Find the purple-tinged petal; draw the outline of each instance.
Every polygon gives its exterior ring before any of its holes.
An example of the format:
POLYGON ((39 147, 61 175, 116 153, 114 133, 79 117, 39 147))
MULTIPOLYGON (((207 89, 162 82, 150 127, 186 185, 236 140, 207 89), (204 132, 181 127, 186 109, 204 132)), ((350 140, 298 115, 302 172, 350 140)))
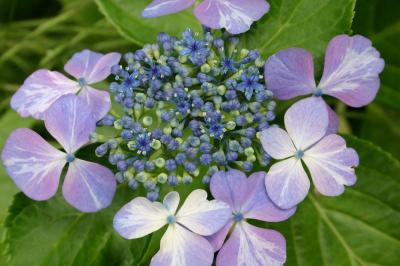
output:
POLYGON ((326 135, 333 134, 337 133, 339 128, 339 119, 335 111, 328 105, 327 104, 328 116, 329 122, 327 130, 326 135))
POLYGON ((244 218, 256 219, 268 222, 278 222, 286 220, 293 215, 297 208, 286 209, 284 210, 277 207, 271 200, 268 196, 265 186, 265 182, 266 172, 256 172, 249 176, 248 181, 248 187, 247 196, 246 200, 242 206, 241 213, 243 213, 244 218))
POLYGON ((175 215, 177 209, 180 201, 180 197, 178 193, 179 192, 174 191, 172 192, 170 192, 164 197, 163 204, 166 208, 167 209, 169 214, 171 214, 175 215))
POLYGON ((237 34, 245 32, 249 30, 252 23, 259 20, 263 15, 269 11, 269 4, 264 0, 228 0, 230 1, 222 0, 205 0, 195 8, 194 13, 198 20, 204 25, 213 29, 218 29, 225 28, 230 34, 237 34))
POLYGON ((108 207, 111 203, 116 190, 116 181, 113 173, 107 168, 99 164, 77 159, 76 159, 68 165, 69 166, 62 189, 63 195, 67 202, 82 212, 95 212, 108 207))
POLYGON ((226 172, 221 171, 214 174, 211 179, 210 184, 210 189, 212 194, 215 199, 222 201, 230 205, 233 212, 240 210, 241 206, 246 198, 248 188, 246 175, 242 172, 237 170, 232 169, 226 172))
POLYGON ((21 128, 15 130, 6 141, 2 154, 2 159, 8 174, 14 181, 19 188, 29 197, 35 200, 46 200, 54 196, 57 190, 62 169, 66 163, 66 154, 57 150, 50 145, 34 131, 25 128, 21 128))
POLYGON ((104 117, 108 112, 111 108, 111 102, 109 92, 105 91, 94 89, 90 87, 85 87, 77 96, 81 98, 89 105, 94 117, 95 117, 96 121, 97 121, 104 117))
POLYGON ((233 218, 232 220, 228 222, 225 226, 216 233, 210 236, 206 236, 205 238, 209 241, 212 246, 213 246, 214 252, 218 251, 222 246, 233 224, 233 218))
POLYGON ((168 211, 165 206, 158 202, 152 202, 146 198, 142 197, 137 197, 122 207, 117 213, 114 218, 113 224, 116 231, 123 237, 127 239, 133 239, 142 237, 147 235, 158 230, 162 227, 167 224, 168 211))
POLYGON ((69 79, 60 73, 59 72, 42 69, 35 72, 28 77, 23 84, 13 96, 11 100, 11 107, 19 113, 23 117, 31 116, 37 119, 41 119, 44 113, 57 99, 63 95, 71 93, 76 93, 79 89, 78 83, 69 79))
POLYGON ((87 49, 75 54, 74 54, 72 58, 68 61, 64 67, 65 71, 77 79, 83 79, 87 84, 91 84, 99 82, 105 79, 110 75, 111 71, 111 67, 119 63, 121 56, 119 53, 109 53, 104 55, 100 53, 93 52, 87 49))
POLYGON ((265 79, 268 89, 272 91, 277 99, 285 100, 293 98, 297 96, 311 94, 316 87, 314 76, 314 68, 312 55, 304 49, 298 48, 289 48, 272 55, 267 61, 265 65, 265 79))
POLYGON ((282 209, 288 209, 292 208, 302 201, 306 196, 309 190, 310 184, 308 177, 302 166, 300 159, 290 158, 274 164, 270 169, 265 179, 265 184, 267 193, 272 201, 282 209))
POLYGON ((205 236, 212 235, 221 229, 228 221, 231 217, 231 209, 226 203, 216 200, 207 201, 207 192, 204 190, 198 189, 191 192, 178 212, 176 216, 177 222, 195 233, 205 236))
POLYGON ((353 167, 358 166, 359 160, 357 153, 352 148, 346 148, 346 144, 344 139, 337 135, 328 135, 314 146, 305 152, 305 155, 303 159, 309 170, 314 184, 317 190, 321 193, 328 196, 334 196, 342 194, 344 191, 344 185, 349 186, 353 185, 356 181, 356 176, 353 167))
POLYGON ((384 67, 384 62, 379 53, 372 45, 371 41, 362 36, 358 35, 352 37, 345 35, 339 35, 332 39, 329 44, 326 52, 325 61, 324 72, 318 87, 321 89, 324 94, 330 95, 339 99, 348 105, 354 107, 359 107, 369 104, 375 97, 380 85, 379 75, 382 71, 384 67))
POLYGON ((278 231, 266 229, 256 227, 245 222, 237 224, 231 236, 219 252, 216 261, 217 266, 233 265, 270 266, 274 266, 283 265, 286 260, 286 242, 283 236, 278 231))
POLYGON ((214 252, 209 242, 204 238, 175 223, 169 226, 166 232, 163 236, 160 243, 160 249, 152 259, 150 265, 153 266, 185 266, 189 265, 204 266, 209 266, 212 264, 214 252))
POLYGON ((284 119, 285 126, 288 133, 297 149, 303 151, 321 139, 326 134, 329 123, 328 111, 325 102, 319 97, 311 97, 304 99, 297 102, 290 107, 285 114, 284 119))
POLYGON ((60 97, 47 111, 44 116, 44 120, 46 128, 49 132, 62 146, 68 153, 73 153, 85 144, 89 142, 89 137, 91 133, 95 131, 96 125, 96 121, 92 114, 90 107, 82 99, 75 95, 71 94, 60 97))
POLYGON ((271 127, 262 131, 260 136, 260 140, 262 145, 264 149, 272 158, 277 159, 282 159, 287 158, 294 155, 296 151, 296 149, 294 145, 287 132, 277 127, 271 127))
POLYGON ((195 0, 155 0, 145 8, 142 12, 142 16, 146 18, 151 18, 176 13, 188 8, 194 4, 195 0))

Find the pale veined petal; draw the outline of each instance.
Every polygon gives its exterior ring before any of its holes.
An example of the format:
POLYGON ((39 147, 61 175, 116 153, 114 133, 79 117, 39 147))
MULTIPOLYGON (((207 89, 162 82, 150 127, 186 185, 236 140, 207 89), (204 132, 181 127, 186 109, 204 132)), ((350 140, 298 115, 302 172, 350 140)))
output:
POLYGON ((263 130, 260 135, 260 140, 262 145, 264 149, 272 158, 277 159, 284 159, 290 157, 294 155, 296 151, 295 147, 287 132, 280 128, 276 127, 270 127, 270 128, 263 130))
POLYGON ((164 197, 163 204, 166 208, 168 210, 169 214, 175 214, 178 207, 180 201, 180 197, 178 193, 179 192, 174 191, 172 192, 170 192, 164 197))
POLYGON ((78 95, 78 97, 82 98, 89 106, 96 121, 100 120, 102 118, 108 113, 111 108, 111 102, 109 92, 105 91, 94 89, 90 87, 86 87, 82 89, 78 95))
POLYGON ((143 17, 150 18, 157 17, 170 14, 179 12, 192 6, 195 1, 196 0, 155 0, 151 3, 143 10, 142 15, 143 17))

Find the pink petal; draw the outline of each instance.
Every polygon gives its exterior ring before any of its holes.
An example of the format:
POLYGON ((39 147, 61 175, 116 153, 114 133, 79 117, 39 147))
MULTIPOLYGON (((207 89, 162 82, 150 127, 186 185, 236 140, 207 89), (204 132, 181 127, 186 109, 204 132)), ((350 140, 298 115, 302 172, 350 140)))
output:
POLYGON ((237 170, 232 169, 226 172, 221 171, 214 174, 211 179, 210 185, 210 189, 212 194, 215 199, 222 201, 230 205, 230 206, 234 212, 240 210, 241 206, 246 198, 248 188, 246 175, 242 172, 237 170))
POLYGON ((31 116, 38 119, 42 118, 43 114, 57 99, 63 95, 71 93, 76 93, 79 89, 78 83, 69 79, 60 73, 59 72, 42 69, 35 72, 28 77, 23 84, 13 96, 11 100, 11 107, 19 113, 23 117, 31 116))
POLYGON ((107 91, 105 91, 94 89, 90 87, 86 87, 82 89, 82 91, 77 95, 81 98, 89 105, 94 117, 95 117, 96 121, 97 121, 104 117, 108 112, 111 108, 111 102, 109 94, 107 91))
POLYGON ((329 122, 328 112, 326 107, 326 103, 319 97, 310 97, 297 102, 290 107, 285 114, 284 121, 286 129, 294 144, 298 150, 304 150, 322 138, 326 134, 329 122))
POLYGON ((65 71, 77 79, 84 79, 87 84, 91 84, 99 82, 105 79, 110 75, 111 71, 111 67, 119 63, 121 56, 119 53, 109 53, 104 55, 100 53, 93 52, 89 50, 84 50, 80 52, 75 54, 74 54, 72 58, 68 61, 64 67, 65 71))
POLYGON ((192 6, 195 1, 196 0, 155 0, 145 8, 142 13, 142 16, 146 18, 150 18, 157 17, 170 14, 179 12, 192 6))
POLYGON ((234 265, 269 266, 282 265, 286 260, 286 242, 283 236, 277 231, 266 229, 256 227, 245 222, 241 222, 240 224, 237 224, 231 236, 219 252, 217 257, 216 266, 234 265))
POLYGON ((8 174, 14 181, 19 188, 29 197, 35 200, 46 200, 54 196, 57 190, 62 169, 66 163, 65 154, 54 148, 36 133, 29 129, 21 128, 15 130, 8 138, 4 146, 2 153, 2 159, 8 174))
POLYGON ((339 99, 348 105, 354 107, 359 107, 369 104, 375 97, 380 85, 379 75, 382 71, 384 67, 384 62, 380 57, 379 53, 372 45, 370 40, 362 36, 358 35, 352 37, 345 35, 339 35, 332 39, 329 44, 326 52, 324 72, 318 87, 326 94, 330 95, 339 99))
POLYGON ((166 232, 163 236, 160 243, 160 249, 152 259, 150 265, 153 266, 185 266, 189 265, 202 266, 210 266, 213 261, 213 249, 206 239, 198 235, 175 223, 169 226, 166 232))
POLYGON ((282 209, 288 209, 292 208, 302 201, 306 196, 309 190, 310 184, 308 177, 304 170, 300 159, 290 158, 274 164, 270 169, 265 179, 265 184, 267 192, 271 200, 282 209))
POLYGON ((68 153, 73 153, 85 144, 89 142, 89 137, 91 133, 95 131, 96 125, 96 121, 93 117, 90 107, 81 99, 77 95, 70 94, 61 97, 48 109, 44 117, 44 120, 46 128, 49 132, 62 146, 68 153))
POLYGON ((356 176, 353 167, 358 166, 359 160, 357 153, 352 148, 346 148, 346 144, 344 139, 337 135, 328 135, 314 146, 308 150, 307 150, 303 159, 309 170, 315 186, 318 191, 323 194, 329 196, 334 196, 342 194, 344 191, 344 185, 349 186, 353 185, 356 181, 356 176))
POLYGON ((177 222, 195 233, 205 236, 212 235, 221 229, 228 221, 231 217, 231 209, 226 203, 216 200, 207 201, 207 192, 204 190, 198 189, 191 192, 178 212, 176 216, 177 222))
POLYGON ((305 50, 300 48, 289 48, 272 55, 267 61, 265 65, 265 80, 268 89, 272 91, 277 99, 285 100, 293 98, 297 96, 311 94, 316 87, 314 77, 314 72, 313 59, 311 54, 305 50))
POLYGON ((248 179, 248 188, 246 201, 243 203, 241 211, 245 218, 255 219, 264 221, 269 222, 278 222, 286 220, 295 213, 296 208, 285 210, 278 208, 270 199, 267 194, 265 186, 265 182, 266 172, 256 172, 251 175, 248 179))
POLYGON ((172 192, 170 192, 164 197, 163 204, 166 208, 167 209, 169 214, 173 214, 173 216, 176 212, 180 201, 180 197, 178 193, 179 192, 174 191, 172 192))
POLYGON ((237 34, 245 32, 249 30, 252 23, 259 20, 263 15, 269 11, 269 4, 264 0, 228 0, 230 1, 222 0, 205 0, 196 7, 193 13, 202 24, 213 29, 218 29, 225 28, 230 34, 237 34))
POLYGON ((114 218, 113 224, 116 231, 123 237, 127 239, 133 239, 142 237, 147 235, 158 230, 162 227, 167 224, 168 211, 161 203, 157 202, 152 202, 146 198, 142 197, 137 197, 122 207, 117 213, 114 218))
POLYGON ((333 134, 337 133, 339 128, 339 120, 338 116, 334 110, 328 105, 327 106, 329 122, 327 130, 326 135, 333 134))
POLYGON ((62 189, 63 191, 63 195, 67 202, 82 212, 95 212, 107 207, 111 204, 116 188, 116 181, 113 173, 107 168, 99 164, 77 159, 75 159, 69 166, 62 189))
POLYGON ((287 132, 277 127, 271 127, 262 131, 260 136, 260 140, 262 145, 264 149, 272 158, 277 159, 284 159, 294 155, 296 151, 292 141, 289 136, 287 132))
POLYGON ((225 226, 216 233, 210 236, 206 236, 205 238, 209 241, 212 246, 213 246, 214 252, 218 251, 222 246, 233 224, 233 218, 232 220, 228 222, 225 226))

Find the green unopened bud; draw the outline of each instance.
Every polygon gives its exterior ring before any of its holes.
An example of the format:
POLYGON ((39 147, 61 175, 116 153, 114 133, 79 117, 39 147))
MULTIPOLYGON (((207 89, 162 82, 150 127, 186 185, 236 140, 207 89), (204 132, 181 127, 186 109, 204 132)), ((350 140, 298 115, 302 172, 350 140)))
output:
POLYGON ((256 156, 254 155, 249 156, 247 157, 247 161, 254 162, 256 161, 256 156))
POLYGON ((135 150, 136 148, 136 142, 134 141, 129 141, 127 144, 128 149, 131 150, 135 150))
POLYGON ((114 120, 114 128, 118 130, 121 130, 123 128, 120 120, 116 120, 115 122, 114 120))
POLYGON ((143 182, 147 180, 149 175, 149 174, 143 171, 143 172, 138 173, 135 177, 135 179, 139 181, 139 182, 143 182))
POLYGON ((240 57, 243 58, 244 58, 248 55, 249 51, 250 50, 244 49, 243 48, 240 52, 240 57))
POLYGON ((167 135, 170 135, 172 131, 172 128, 170 127, 164 127, 163 129, 163 133, 167 135))
POLYGON ((236 123, 233 121, 228 121, 225 127, 226 127, 227 130, 232 130, 236 128, 236 123))
POLYGON ((176 127, 180 126, 179 125, 179 123, 178 119, 174 118, 170 121, 170 125, 175 128, 176 127))
POLYGON ((132 172, 130 171, 125 171, 123 174, 124 179, 128 181, 132 179, 134 178, 132 177, 134 177, 132 172))
POLYGON ((219 95, 224 95, 226 91, 226 87, 223 85, 221 85, 217 87, 217 91, 219 95))
POLYGON ((254 119, 252 114, 248 113, 246 113, 245 116, 245 118, 248 123, 252 123, 254 119))
POLYGON ((147 97, 146 96, 144 93, 137 93, 135 96, 135 100, 140 103, 144 103, 145 102, 147 97))
POLYGON ((161 148, 161 142, 159 140, 153 139, 150 145, 154 150, 157 150, 161 148))
POLYGON ((255 65, 259 68, 260 68, 264 67, 265 61, 260 58, 257 58, 255 62, 255 65))
POLYGON ((199 169, 197 169, 191 173, 193 176, 197 177, 198 176, 200 172, 199 169))
POLYGON ((153 122, 153 118, 149 116, 145 116, 145 118, 144 116, 142 120, 143 124, 143 125, 147 126, 151 126, 153 122))
POLYGON ((157 177, 157 180, 158 182, 163 184, 166 183, 167 179, 168 179, 168 175, 164 173, 160 173, 157 177))
POLYGON ((209 73, 211 69, 210 65, 207 64, 203 64, 201 67, 201 72, 205 73, 209 73))
POLYGON ((165 165, 165 159, 160 157, 156 159, 155 162, 156 167, 161 168, 163 168, 165 165))
POLYGON ((187 56, 181 56, 183 55, 179 56, 179 58, 178 58, 180 63, 186 63, 188 59, 187 56))
POLYGON ((251 147, 249 147, 244 150, 244 154, 247 156, 250 156, 254 154, 254 149, 251 147))

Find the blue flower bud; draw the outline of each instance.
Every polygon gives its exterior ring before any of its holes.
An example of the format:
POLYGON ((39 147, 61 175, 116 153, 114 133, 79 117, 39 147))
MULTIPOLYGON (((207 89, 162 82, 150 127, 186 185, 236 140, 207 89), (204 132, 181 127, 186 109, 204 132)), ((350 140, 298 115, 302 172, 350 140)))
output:
POLYGON ((149 200, 153 202, 157 200, 159 196, 159 192, 153 191, 149 191, 151 192, 148 192, 146 196, 149 200))
POLYGON ((108 151, 108 145, 104 143, 105 144, 102 144, 96 148, 95 152, 96 156, 100 157, 105 155, 108 151))
POLYGON ((170 175, 169 177, 168 175, 168 179, 167 182, 170 186, 174 186, 178 185, 178 178, 174 175, 170 175))

